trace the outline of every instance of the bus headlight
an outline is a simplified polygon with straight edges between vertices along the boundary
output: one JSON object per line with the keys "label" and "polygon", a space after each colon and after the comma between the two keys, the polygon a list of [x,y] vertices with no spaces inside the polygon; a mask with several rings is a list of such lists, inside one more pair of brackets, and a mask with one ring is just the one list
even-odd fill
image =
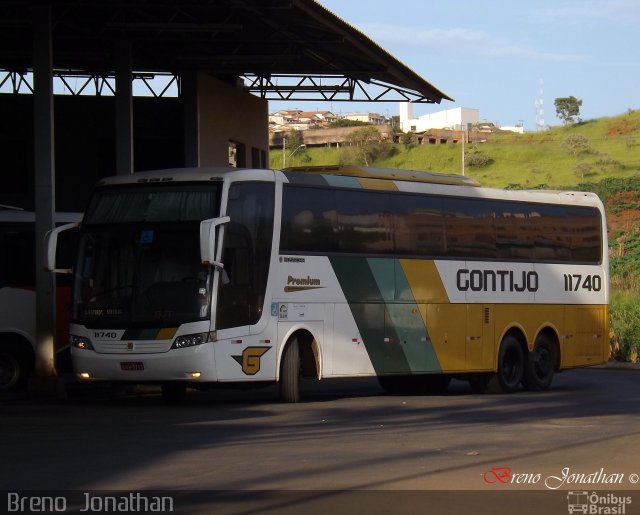
{"label": "bus headlight", "polygon": [[186,335],[180,336],[175,339],[172,345],[171,349],[179,349],[203,344],[207,342],[207,337],[208,333],[197,333],[199,334]]}
{"label": "bus headlight", "polygon": [[70,345],[73,347],[84,350],[94,350],[92,345],[89,339],[85,337],[76,336],[74,335],[70,335]]}

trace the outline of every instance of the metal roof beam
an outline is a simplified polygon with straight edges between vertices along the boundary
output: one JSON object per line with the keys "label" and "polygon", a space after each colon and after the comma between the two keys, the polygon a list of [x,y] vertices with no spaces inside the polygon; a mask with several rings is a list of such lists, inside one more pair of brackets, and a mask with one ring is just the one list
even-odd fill
{"label": "metal roof beam", "polygon": [[[397,86],[373,79],[363,80],[334,75],[335,76],[325,76],[259,75],[244,75],[249,91],[268,100],[331,101],[388,102],[434,103],[434,100],[415,91]],[[327,81],[335,81],[329,85]]]}

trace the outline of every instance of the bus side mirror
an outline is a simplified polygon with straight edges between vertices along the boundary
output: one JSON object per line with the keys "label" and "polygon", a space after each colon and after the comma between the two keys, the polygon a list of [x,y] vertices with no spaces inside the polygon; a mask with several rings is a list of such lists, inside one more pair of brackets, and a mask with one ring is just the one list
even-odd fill
{"label": "bus side mirror", "polygon": [[50,272],[68,274],[73,273],[72,269],[56,269],[56,254],[59,234],[66,231],[80,227],[80,222],[72,222],[74,223],[69,223],[56,228],[48,232],[45,236],[44,244],[45,248],[45,261],[44,265],[46,270]]}
{"label": "bus side mirror", "polygon": [[216,260],[216,228],[231,221],[229,216],[225,216],[223,217],[215,218],[204,220],[200,223],[200,244],[201,260],[204,265],[212,265],[222,269],[224,264]]}

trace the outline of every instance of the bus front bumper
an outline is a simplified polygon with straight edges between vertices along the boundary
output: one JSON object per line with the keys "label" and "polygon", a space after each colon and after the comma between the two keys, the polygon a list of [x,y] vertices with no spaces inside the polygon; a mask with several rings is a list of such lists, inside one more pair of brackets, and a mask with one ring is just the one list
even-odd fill
{"label": "bus front bumper", "polygon": [[77,378],[82,381],[160,382],[169,381],[212,382],[217,381],[215,366],[213,343],[208,343],[201,345],[180,349],[175,349],[161,353],[98,353],[92,350],[88,350],[72,348],[72,358],[74,370]]}

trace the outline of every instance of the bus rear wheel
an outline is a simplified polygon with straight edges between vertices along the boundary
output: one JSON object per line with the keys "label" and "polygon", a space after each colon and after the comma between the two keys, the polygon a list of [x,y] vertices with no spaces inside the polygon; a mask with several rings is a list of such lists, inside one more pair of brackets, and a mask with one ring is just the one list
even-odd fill
{"label": "bus rear wheel", "polygon": [[14,342],[6,342],[0,341],[0,391],[11,391],[24,389],[27,385],[29,376],[33,370],[33,360],[23,347]]}
{"label": "bus rear wheel", "polygon": [[555,368],[555,356],[554,347],[551,341],[545,336],[539,336],[536,341],[533,351],[527,354],[525,361],[523,384],[528,390],[539,391],[545,390],[549,388],[552,382]]}
{"label": "bus rear wheel", "polygon": [[523,378],[524,370],[524,353],[522,347],[517,339],[513,336],[509,335],[504,338],[500,347],[497,372],[489,381],[487,385],[487,390],[491,393],[512,393],[518,390],[520,384]]}
{"label": "bus rear wheel", "polygon": [[300,377],[301,373],[300,364],[300,356],[298,340],[294,338],[286,345],[281,359],[280,380],[280,398],[282,402],[291,403],[296,403],[300,401]]}

